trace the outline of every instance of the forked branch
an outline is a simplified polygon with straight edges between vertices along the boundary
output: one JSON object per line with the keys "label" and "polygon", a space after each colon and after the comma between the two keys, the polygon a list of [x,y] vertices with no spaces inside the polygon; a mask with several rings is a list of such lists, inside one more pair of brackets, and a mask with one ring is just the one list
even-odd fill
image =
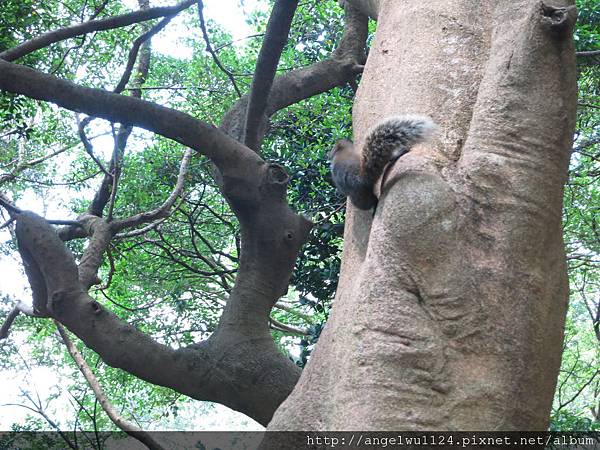
{"label": "forked branch", "polygon": [[292,21],[298,4],[298,0],[277,0],[274,6],[267,25],[266,33],[257,61],[247,107],[244,131],[244,143],[253,150],[258,150],[261,134],[259,128],[264,122],[263,117],[268,103],[268,99],[281,55],[287,41]]}

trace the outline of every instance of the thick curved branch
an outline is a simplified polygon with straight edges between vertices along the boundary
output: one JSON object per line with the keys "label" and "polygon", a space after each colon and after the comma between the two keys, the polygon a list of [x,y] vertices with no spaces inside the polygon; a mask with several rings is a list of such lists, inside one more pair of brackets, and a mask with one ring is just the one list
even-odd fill
{"label": "thick curved branch", "polygon": [[172,16],[193,5],[196,0],[187,0],[179,4],[168,7],[158,7],[134,12],[98,20],[94,20],[45,33],[18,46],[0,53],[0,58],[9,61],[13,61],[23,56],[57,42],[87,33],[112,29],[126,26],[145,21],[167,16]]}
{"label": "thick curved branch", "polygon": [[93,372],[81,354],[71,340],[65,330],[59,322],[55,322],[59,333],[69,353],[77,365],[100,404],[102,408],[110,419],[118,428],[143,443],[151,450],[161,450],[164,448],[154,440],[149,433],[123,418],[116,410],[110,402],[104,392]]}
{"label": "thick curved branch", "polygon": [[75,262],[54,229],[42,217],[30,212],[21,212],[17,218],[16,232],[20,249],[27,251],[30,256],[24,262],[35,267],[45,287],[42,293],[32,284],[33,294],[47,298],[47,308],[53,318],[63,324],[89,347],[98,353],[105,362],[113,367],[124,369],[133,375],[154,384],[168,387],[196,399],[215,401],[247,414],[266,425],[277,407],[291,391],[299,375],[298,369],[279,353],[262,321],[260,327],[250,327],[241,331],[235,329],[221,330],[210,340],[177,351],[155,341],[149,336],[123,321],[90,297],[82,288]]}
{"label": "thick curved branch", "polygon": [[157,133],[189,147],[210,158],[224,175],[251,180],[258,167],[264,163],[262,159],[249,149],[212,126],[196,119],[187,114],[143,100],[77,85],[50,75],[44,74],[30,68],[0,60],[0,89],[25,95],[31,98],[51,102],[68,109],[112,121],[143,128]]}
{"label": "thick curved branch", "polygon": [[337,48],[333,52],[330,57],[309,67],[295,70],[282,75],[273,86],[269,100],[268,114],[272,115],[277,111],[307,98],[327,91],[335,87],[340,86],[353,79],[362,71],[366,58],[365,47],[368,34],[368,17],[350,4],[345,4],[345,21],[344,32]]}
{"label": "thick curved branch", "polygon": [[15,230],[18,243],[19,251],[24,261],[26,272],[32,288],[35,308],[37,303],[46,307],[46,311],[51,312],[53,304],[69,298],[81,292],[81,288],[76,264],[70,252],[59,239],[51,225],[43,218],[31,212],[25,211],[18,214]]}
{"label": "thick curved branch", "polygon": [[261,136],[260,127],[266,121],[262,119],[267,106],[268,99],[281,55],[287,41],[292,21],[298,5],[298,0],[276,0],[266,28],[266,33],[257,61],[249,97],[244,130],[244,143],[250,148],[257,151]]}

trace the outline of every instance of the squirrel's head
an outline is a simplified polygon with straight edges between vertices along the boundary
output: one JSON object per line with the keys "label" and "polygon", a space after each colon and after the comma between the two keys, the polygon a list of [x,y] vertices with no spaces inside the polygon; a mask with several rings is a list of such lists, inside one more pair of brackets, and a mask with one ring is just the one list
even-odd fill
{"label": "squirrel's head", "polygon": [[349,150],[353,150],[353,142],[347,139],[343,139],[337,141],[334,146],[327,154],[328,160],[332,161],[336,156],[345,151]]}

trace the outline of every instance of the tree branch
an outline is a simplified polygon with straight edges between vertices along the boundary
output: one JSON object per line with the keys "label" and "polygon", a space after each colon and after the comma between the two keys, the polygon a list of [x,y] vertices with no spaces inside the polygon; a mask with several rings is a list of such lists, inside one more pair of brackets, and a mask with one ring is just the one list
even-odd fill
{"label": "tree branch", "polygon": [[166,17],[157,24],[140,36],[135,40],[129,53],[126,68],[119,82],[113,91],[116,93],[121,93],[125,88],[131,76],[131,74],[141,46],[149,39],[165,27],[172,20],[173,16],[172,15]]}
{"label": "tree branch", "polygon": [[340,0],[341,4],[347,3],[351,3],[355,8],[359,9],[362,13],[375,20],[378,18],[381,0]]}
{"label": "tree branch", "polygon": [[[3,182],[14,180],[18,174],[25,170],[35,166],[76,146],[78,142],[63,147],[48,154],[32,160],[28,161],[23,161],[19,158],[17,161],[13,161],[16,165],[10,172],[6,173],[0,175],[0,184],[5,183]],[[89,139],[93,139],[100,136],[95,136]]]}
{"label": "tree branch", "polygon": [[307,336],[311,334],[307,329],[296,327],[291,325],[285,324],[271,317],[270,319],[269,319],[273,328],[284,333],[300,335]]}
{"label": "tree branch", "polygon": [[576,56],[579,57],[583,58],[592,57],[600,57],[600,50],[594,50],[592,51],[584,51],[576,52]]}
{"label": "tree branch", "polygon": [[[136,98],[107,92],[102,90],[85,87],[42,73],[30,68],[0,60],[0,89],[25,95],[31,98],[51,102],[74,111],[84,112],[89,115],[112,121],[139,127],[155,132],[191,148],[210,158],[224,175],[229,174],[235,177],[251,180],[256,177],[256,168],[264,163],[262,159],[252,151],[215,128],[184,113]],[[240,173],[247,174],[241,178]]]}
{"label": "tree branch", "polygon": [[113,234],[123,230],[123,229],[132,227],[166,217],[170,214],[170,210],[177,199],[182,193],[192,154],[192,150],[188,148],[185,152],[181,162],[178,177],[175,185],[170,195],[161,206],[151,211],[140,213],[125,219],[115,221],[111,223],[111,230]]}
{"label": "tree branch", "polygon": [[299,370],[278,352],[264,324],[261,328],[236,329],[232,328],[215,334],[212,339],[177,350],[157,342],[149,336],[121,320],[90,297],[80,284],[78,271],[72,256],[51,226],[42,218],[30,212],[21,212],[17,218],[16,233],[20,251],[26,267],[32,267],[38,276],[38,280],[30,278],[34,298],[43,299],[52,317],[60,322],[76,335],[90,348],[97,352],[107,364],[127,371],[133,375],[155,384],[168,387],[196,399],[216,401],[247,414],[265,425],[270,419],[275,409],[290,392],[299,375]]}
{"label": "tree branch", "polygon": [[266,28],[266,33],[257,61],[249,97],[244,130],[244,143],[253,150],[258,150],[261,133],[258,128],[266,122],[263,118],[267,105],[268,99],[281,55],[287,41],[292,21],[298,4],[298,0],[276,0]]}
{"label": "tree branch", "polygon": [[[91,214],[102,216],[104,209],[108,203],[107,221],[111,221],[112,219],[118,186],[123,165],[124,156],[128,140],[132,130],[132,126],[121,125],[115,135],[114,130],[114,125],[112,125],[114,146],[111,160],[110,175],[105,176],[88,210]],[[171,20],[169,16],[153,28],[148,29],[145,23],[144,28],[145,33],[135,41],[134,45],[130,52],[126,68],[119,83],[114,90],[115,93],[120,93],[129,81],[133,65],[138,57],[138,54],[141,50],[134,82],[134,88],[130,90],[130,96],[137,98],[142,98],[142,92],[139,88],[143,85],[148,75],[151,53],[150,40],[153,34],[163,27]],[[148,0],[138,1],[142,10],[149,8]]]}
{"label": "tree branch", "polygon": [[187,0],[171,7],[158,7],[134,12],[98,20],[94,20],[45,33],[18,46],[0,53],[0,59],[7,61],[13,61],[35,51],[57,42],[87,33],[112,29],[126,26],[166,16],[172,16],[189,7],[195,3],[195,0]]}
{"label": "tree branch", "polygon": [[77,365],[100,404],[102,408],[113,423],[121,430],[143,443],[151,450],[163,450],[163,447],[154,440],[149,433],[123,418],[115,409],[108,399],[93,372],[81,354],[71,340],[65,330],[59,322],[55,321],[59,333],[69,353]]}
{"label": "tree branch", "polygon": [[207,31],[203,14],[203,9],[204,5],[202,0],[197,0],[199,21],[200,26],[206,45],[206,49],[211,55],[214,61],[217,66],[230,80],[238,96],[241,97],[241,92],[238,87],[234,77],[231,71],[224,67],[220,60],[213,49]]}
{"label": "tree branch", "polygon": [[3,324],[0,328],[0,341],[8,337],[10,329],[14,321],[20,313],[30,316],[35,317],[36,315],[33,310],[33,308],[20,301],[17,302],[17,303],[9,313],[6,318]]}
{"label": "tree branch", "polygon": [[80,219],[89,237],[89,241],[78,266],[79,280],[85,291],[89,290],[91,286],[99,284],[101,281],[98,277],[97,273],[102,263],[104,253],[109,245],[113,235],[111,231],[110,226],[104,219],[90,214],[84,214]]}
{"label": "tree branch", "polygon": [[112,177],[112,175],[106,169],[100,160],[95,156],[92,145],[85,132],[85,127],[88,125],[92,118],[88,117],[83,120],[78,121],[78,134],[81,141],[83,145],[85,150],[100,170],[107,176]]}
{"label": "tree branch", "polygon": [[[261,130],[260,141],[267,128],[266,122],[274,113],[288,106],[310,97],[327,91],[335,87],[340,86],[355,78],[357,74],[361,72],[366,59],[365,48],[366,39],[368,34],[368,17],[346,1],[345,6],[345,22],[343,35],[338,46],[329,57],[308,67],[294,70],[276,77],[273,82],[263,120],[265,122],[257,128]],[[246,94],[227,112],[221,123],[221,128],[238,140],[243,140],[248,98]]]}

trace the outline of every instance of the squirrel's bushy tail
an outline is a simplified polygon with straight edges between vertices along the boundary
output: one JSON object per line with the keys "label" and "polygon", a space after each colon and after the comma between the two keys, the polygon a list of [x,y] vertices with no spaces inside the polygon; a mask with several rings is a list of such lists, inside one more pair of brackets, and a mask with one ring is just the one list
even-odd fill
{"label": "squirrel's bushy tail", "polygon": [[403,115],[385,118],[369,130],[362,151],[361,174],[367,185],[373,186],[383,171],[386,164],[408,152],[414,145],[427,139],[438,128],[428,116],[414,115]]}

